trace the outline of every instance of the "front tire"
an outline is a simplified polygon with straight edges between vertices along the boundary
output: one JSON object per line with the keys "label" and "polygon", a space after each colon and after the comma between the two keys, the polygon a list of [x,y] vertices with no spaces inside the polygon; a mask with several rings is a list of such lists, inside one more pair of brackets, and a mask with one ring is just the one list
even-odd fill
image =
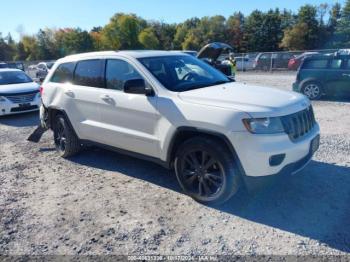
{"label": "front tire", "polygon": [[175,166],[176,175],[179,183],[184,192],[200,203],[207,204],[221,204],[228,200],[238,191],[240,183],[240,176],[232,154],[226,149],[225,145],[215,140],[205,137],[197,137],[188,140],[181,145],[176,153]]}
{"label": "front tire", "polygon": [[306,96],[311,100],[317,100],[321,98],[322,94],[322,88],[320,84],[312,81],[313,82],[308,82],[303,85],[302,89],[302,93]]}
{"label": "front tire", "polygon": [[80,150],[81,149],[81,145],[78,138],[72,129],[69,125],[65,117],[64,116],[60,114],[56,116],[53,128],[54,137],[54,141],[56,148],[57,151],[61,157],[66,158],[70,157],[77,154]]}

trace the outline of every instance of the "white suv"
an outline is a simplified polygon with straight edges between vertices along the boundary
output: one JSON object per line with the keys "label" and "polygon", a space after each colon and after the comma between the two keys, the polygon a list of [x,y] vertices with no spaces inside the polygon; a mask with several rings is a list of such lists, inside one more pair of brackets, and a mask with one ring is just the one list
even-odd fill
{"label": "white suv", "polygon": [[53,130],[56,147],[62,157],[68,157],[78,153],[82,145],[98,145],[160,163],[167,168],[174,168],[179,183],[185,192],[199,202],[208,204],[224,202],[237,192],[239,186],[248,182],[297,172],[308,163],[319,146],[319,126],[315,120],[311,104],[306,97],[297,93],[259,87],[233,82],[223,74],[204,62],[192,56],[179,52],[153,51],[111,51],[70,56],[57,61],[42,86],[42,99],[43,105],[40,111],[42,126]]}

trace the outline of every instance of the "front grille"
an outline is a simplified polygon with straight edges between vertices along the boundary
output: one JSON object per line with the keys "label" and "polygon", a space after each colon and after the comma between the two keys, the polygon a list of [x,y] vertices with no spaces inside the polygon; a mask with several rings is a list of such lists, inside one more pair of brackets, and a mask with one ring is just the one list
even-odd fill
{"label": "front grille", "polygon": [[296,113],[286,116],[282,117],[282,122],[285,130],[289,137],[292,141],[295,141],[301,138],[306,135],[312,130],[316,123],[312,106],[311,106],[306,109]]}
{"label": "front grille", "polygon": [[17,104],[21,104],[33,102],[34,99],[38,92],[39,91],[36,91],[34,92],[22,94],[6,95],[4,96],[13,103]]}
{"label": "front grille", "polygon": [[21,112],[28,111],[36,109],[38,109],[38,106],[36,105],[30,105],[26,106],[13,108],[12,107],[11,112]]}

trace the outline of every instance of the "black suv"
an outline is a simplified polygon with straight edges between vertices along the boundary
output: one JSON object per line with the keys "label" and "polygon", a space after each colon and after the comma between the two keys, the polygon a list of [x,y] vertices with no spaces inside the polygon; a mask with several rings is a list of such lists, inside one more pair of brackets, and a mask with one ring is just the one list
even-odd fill
{"label": "black suv", "polygon": [[293,85],[293,90],[302,93],[313,100],[318,99],[323,95],[332,96],[346,96],[350,95],[350,54],[342,55],[336,54],[322,55],[318,55],[306,58],[303,62],[297,74],[296,82]]}

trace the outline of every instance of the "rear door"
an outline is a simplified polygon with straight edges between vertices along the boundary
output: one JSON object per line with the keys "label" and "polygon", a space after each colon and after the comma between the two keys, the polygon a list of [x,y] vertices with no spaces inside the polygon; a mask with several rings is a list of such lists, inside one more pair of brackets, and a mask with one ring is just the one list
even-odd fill
{"label": "rear door", "polygon": [[156,132],[157,122],[159,119],[159,114],[156,109],[157,97],[138,94],[130,94],[124,93],[124,84],[127,80],[138,79],[145,79],[131,62],[121,58],[119,59],[106,59],[105,79],[106,79],[101,99],[101,126],[102,128],[100,133],[102,142],[111,146],[138,153],[155,157],[159,157],[159,149],[160,147]]}
{"label": "rear door", "polygon": [[350,69],[349,60],[339,57],[334,57],[331,61],[329,65],[329,69],[327,75],[327,83],[326,90],[327,94],[331,95],[340,96],[347,94],[345,93],[349,94],[350,88]]}
{"label": "rear door", "polygon": [[63,86],[64,106],[67,114],[75,130],[80,138],[97,142],[99,142],[98,135],[101,129],[100,122],[100,112],[99,108],[100,100],[99,98],[102,94],[104,65],[104,60],[98,59],[93,59],[89,60],[83,60],[76,63],[73,80],[73,84],[68,83]]}

